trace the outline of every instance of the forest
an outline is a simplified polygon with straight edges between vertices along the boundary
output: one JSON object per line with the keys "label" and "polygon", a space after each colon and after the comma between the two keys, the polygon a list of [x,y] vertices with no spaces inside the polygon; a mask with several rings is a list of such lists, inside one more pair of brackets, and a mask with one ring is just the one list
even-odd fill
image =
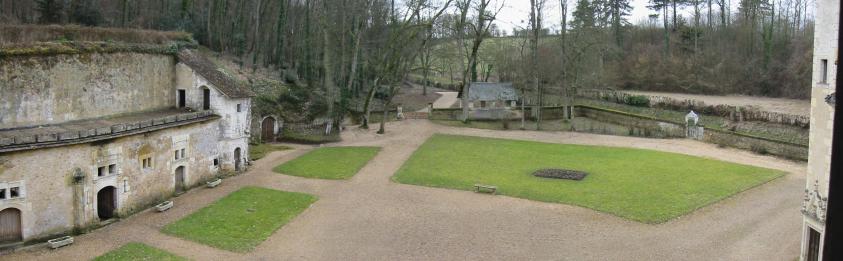
{"label": "forest", "polygon": [[[472,81],[513,81],[533,103],[543,104],[545,95],[566,97],[572,88],[606,88],[713,94],[736,94],[805,99],[810,96],[813,25],[813,2],[806,0],[649,0],[650,17],[644,21],[630,21],[631,0],[530,0],[526,27],[503,33],[496,24],[496,16],[506,5],[506,0],[155,0],[141,1],[119,0],[40,0],[34,1],[0,0],[0,24],[63,24],[189,32],[200,45],[234,60],[242,69],[254,71],[269,68],[274,77],[295,86],[296,92],[258,96],[258,103],[284,105],[320,104],[320,116],[340,118],[353,108],[363,109],[363,125],[368,127],[369,114],[377,101],[383,109],[393,106],[392,99],[410,78],[417,83],[442,83],[461,89]],[[561,14],[560,18],[549,20],[551,12]]]}

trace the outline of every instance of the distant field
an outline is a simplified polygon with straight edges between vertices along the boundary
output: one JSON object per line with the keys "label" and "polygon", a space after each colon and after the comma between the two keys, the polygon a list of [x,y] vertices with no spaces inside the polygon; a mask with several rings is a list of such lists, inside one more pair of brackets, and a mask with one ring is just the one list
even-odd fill
{"label": "distant field", "polygon": [[[540,201],[570,204],[594,209],[644,223],[662,223],[786,174],[780,171],[679,154],[639,149],[610,147],[554,144],[524,141],[449,135],[435,135],[420,147],[392,178],[401,183],[465,190],[472,190],[475,183],[498,186],[498,192],[504,195]],[[589,172],[588,176],[582,181],[561,180],[534,177],[530,173],[543,168],[560,168]]]}

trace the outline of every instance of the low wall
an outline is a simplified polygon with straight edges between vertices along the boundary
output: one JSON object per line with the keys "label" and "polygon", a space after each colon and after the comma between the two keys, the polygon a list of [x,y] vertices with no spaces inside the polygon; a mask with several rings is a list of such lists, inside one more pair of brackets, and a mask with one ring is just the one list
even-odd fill
{"label": "low wall", "polygon": [[341,140],[339,131],[338,131],[337,126],[328,126],[328,123],[315,124],[311,123],[284,123],[282,128],[281,139],[287,141],[307,143],[317,143],[332,142]]}
{"label": "low wall", "polygon": [[710,143],[742,149],[749,150],[761,154],[768,154],[796,160],[808,161],[808,146],[780,141],[745,135],[737,133],[706,128],[704,134],[703,141]]}
{"label": "low wall", "polygon": [[[575,110],[575,118],[573,122],[573,128],[575,131],[605,134],[662,138],[685,138],[685,126],[681,124],[661,121],[656,119],[643,116],[598,108],[585,106],[577,106]],[[584,120],[580,118],[586,118],[590,120]]]}
{"label": "low wall", "polygon": [[461,108],[444,108],[442,109],[433,109],[429,116],[429,119],[434,120],[461,120],[462,110]]}
{"label": "low wall", "polygon": [[708,105],[701,101],[688,99],[683,100],[660,96],[646,95],[636,95],[612,90],[590,89],[576,89],[576,96],[584,98],[602,100],[622,104],[630,104],[631,98],[637,96],[647,96],[646,107],[657,108],[678,111],[688,111],[693,110],[700,114],[716,116],[729,118],[734,121],[760,121],[808,128],[810,123],[810,117],[806,116],[781,113],[760,110],[756,107],[746,106],[716,105]]}
{"label": "low wall", "polygon": [[[669,122],[645,116],[587,106],[576,106],[575,113],[576,118],[572,121],[573,131],[616,135],[664,138],[686,138],[686,129],[683,123]],[[740,133],[709,128],[704,128],[704,133],[702,141],[720,145],[753,151],[762,154],[768,154],[795,160],[807,160],[808,154],[808,147],[804,145],[748,135]]]}

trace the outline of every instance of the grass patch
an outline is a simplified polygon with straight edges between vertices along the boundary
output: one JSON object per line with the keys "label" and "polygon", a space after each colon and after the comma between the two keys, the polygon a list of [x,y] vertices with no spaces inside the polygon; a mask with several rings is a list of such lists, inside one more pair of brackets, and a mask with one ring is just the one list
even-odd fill
{"label": "grass patch", "polygon": [[132,242],[96,258],[92,261],[108,261],[131,260],[151,260],[174,261],[186,261],[187,259],[159,249],[140,243]]}
{"label": "grass patch", "polygon": [[[475,183],[498,186],[498,193],[515,197],[547,202],[565,203],[594,209],[644,223],[662,223],[786,174],[780,171],[679,154],[639,149],[593,146],[553,144],[536,142],[449,135],[435,135],[420,147],[392,178],[397,182],[418,185],[466,190],[472,190]],[[557,180],[534,177],[531,173],[542,168],[558,168],[584,171],[590,174],[583,181]]]}
{"label": "grass patch", "polygon": [[273,171],[284,174],[295,176],[311,178],[332,179],[347,179],[353,176],[370,160],[377,154],[380,148],[376,147],[323,147],[311,151],[295,159],[275,167]]}
{"label": "grass patch", "polygon": [[268,238],[272,233],[295,217],[317,200],[316,196],[300,193],[287,192],[257,187],[244,187],[209,205],[188,216],[166,226],[162,231],[167,234],[226,250],[237,252],[246,252],[252,250],[259,244]]}
{"label": "grass patch", "polygon": [[280,145],[276,145],[261,143],[263,144],[251,145],[249,149],[250,157],[251,160],[256,160],[260,159],[264,157],[271,152],[276,151],[280,151],[293,149],[292,147]]}

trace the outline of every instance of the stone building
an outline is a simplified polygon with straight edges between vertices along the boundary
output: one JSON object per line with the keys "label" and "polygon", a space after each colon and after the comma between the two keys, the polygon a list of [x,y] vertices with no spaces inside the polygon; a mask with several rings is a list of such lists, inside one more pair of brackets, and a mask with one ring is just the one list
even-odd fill
{"label": "stone building", "polygon": [[468,104],[470,108],[477,109],[508,109],[515,106],[518,99],[518,95],[512,83],[499,83],[477,82],[472,82],[469,86]]}
{"label": "stone building", "polygon": [[172,196],[224,173],[243,170],[248,160],[248,143],[252,92],[244,85],[228,76],[208,60],[192,50],[170,47],[161,52],[142,46],[142,48],[87,48],[59,54],[49,52],[7,56],[0,59],[0,183],[0,245],[47,238],[97,227],[116,217],[125,216],[147,208]]}
{"label": "stone building", "polygon": [[827,198],[830,172],[834,106],[833,95],[836,89],[836,71],[838,51],[838,40],[840,5],[839,0],[817,0],[816,25],[814,35],[812,90],[811,107],[811,119],[807,176],[807,182],[802,206],[803,220],[803,232],[801,260],[821,260],[823,244]]}

